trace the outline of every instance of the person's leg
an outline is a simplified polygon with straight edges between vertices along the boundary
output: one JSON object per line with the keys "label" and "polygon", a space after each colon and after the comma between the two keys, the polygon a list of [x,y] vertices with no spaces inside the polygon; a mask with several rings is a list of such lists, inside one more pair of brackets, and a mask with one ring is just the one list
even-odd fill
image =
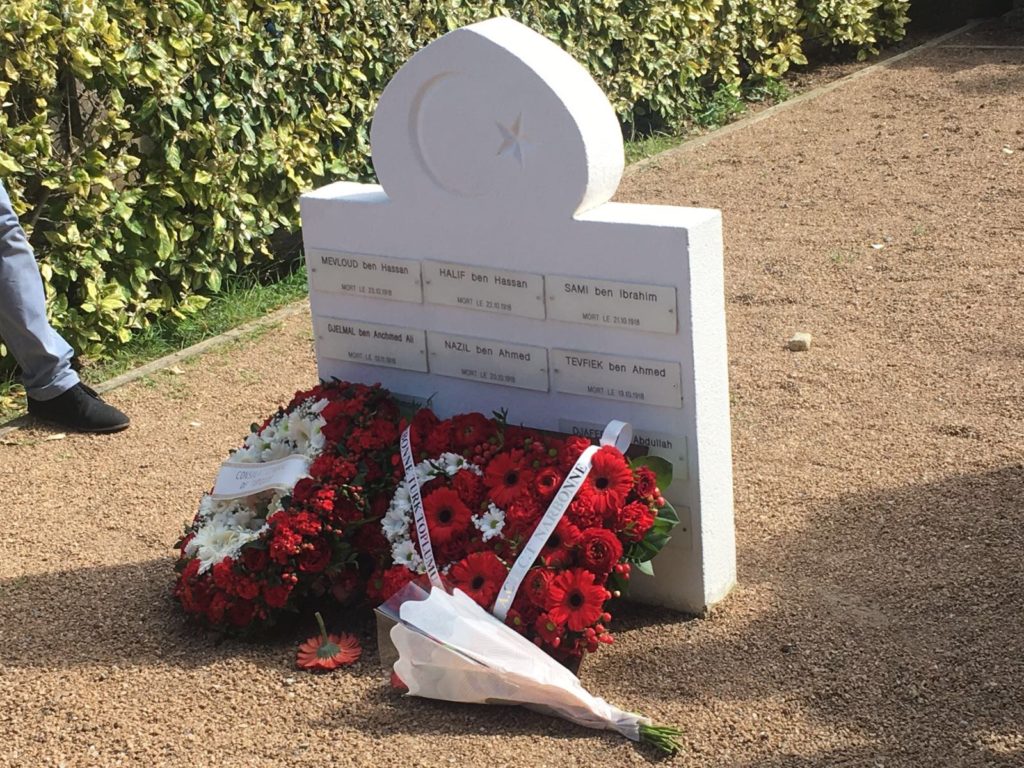
{"label": "person's leg", "polygon": [[75,386],[80,381],[70,364],[73,354],[72,348],[51,326],[47,318],[43,285],[32,249],[14,211],[8,194],[0,181],[0,336],[22,370],[22,380],[29,397],[41,401],[50,400]]}
{"label": "person's leg", "polygon": [[117,432],[129,426],[129,417],[107,403],[81,381],[70,365],[74,350],[51,326],[46,317],[45,292],[32,249],[14,211],[8,194],[0,182],[0,336],[21,368],[28,397],[28,410],[34,417],[74,430],[86,432]]}

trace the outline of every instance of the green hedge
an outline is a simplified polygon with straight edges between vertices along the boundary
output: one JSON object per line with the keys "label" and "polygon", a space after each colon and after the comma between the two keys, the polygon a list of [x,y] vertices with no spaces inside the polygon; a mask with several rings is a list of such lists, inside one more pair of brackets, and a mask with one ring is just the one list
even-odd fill
{"label": "green hedge", "polygon": [[802,64],[804,38],[869,54],[880,40],[901,37],[907,3],[903,0],[617,0],[470,2],[455,0],[377,2],[358,0],[5,0],[0,7],[0,173],[37,248],[54,322],[81,353],[97,357],[159,316],[199,311],[227,275],[274,262],[272,242],[298,227],[298,194],[334,178],[370,178],[368,126],[378,95],[396,70],[413,52],[446,31],[498,13],[510,15],[547,34],[580,60],[603,86],[626,128],[676,129],[713,91],[780,77],[792,63]]}

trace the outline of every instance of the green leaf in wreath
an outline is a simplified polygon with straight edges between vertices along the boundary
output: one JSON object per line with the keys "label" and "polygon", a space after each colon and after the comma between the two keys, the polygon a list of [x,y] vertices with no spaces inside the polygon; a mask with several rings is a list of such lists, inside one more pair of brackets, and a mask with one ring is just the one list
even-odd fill
{"label": "green leaf in wreath", "polygon": [[648,561],[641,561],[633,564],[633,566],[635,569],[647,575],[652,576],[654,575],[654,570],[652,564]]}
{"label": "green leaf in wreath", "polygon": [[667,501],[666,501],[665,505],[658,511],[656,519],[666,521],[671,523],[671,527],[679,523],[679,517],[673,506]]}

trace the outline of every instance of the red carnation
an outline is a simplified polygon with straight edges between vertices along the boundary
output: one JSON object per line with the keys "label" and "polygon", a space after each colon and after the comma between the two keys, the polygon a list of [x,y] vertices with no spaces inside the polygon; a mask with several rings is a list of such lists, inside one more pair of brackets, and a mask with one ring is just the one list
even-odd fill
{"label": "red carnation", "polygon": [[260,583],[256,580],[250,577],[242,575],[237,575],[234,584],[234,593],[241,598],[247,601],[253,600],[259,596],[261,590]]}
{"label": "red carnation", "polygon": [[581,568],[575,568],[558,574],[553,580],[549,590],[550,606],[548,613],[552,620],[558,624],[565,624],[571,631],[580,632],[599,621],[604,611],[604,602],[610,597],[610,593],[602,586],[595,583],[594,573]]}
{"label": "red carnation", "polygon": [[213,565],[211,570],[213,581],[218,588],[226,592],[231,592],[234,580],[233,567],[233,558],[227,557]]}
{"label": "red carnation", "polygon": [[326,541],[322,539],[317,539],[308,549],[304,549],[300,555],[298,561],[299,570],[308,573],[319,573],[326,569],[330,562],[331,556],[331,551]]}
{"label": "red carnation", "polygon": [[422,451],[428,435],[436,428],[440,421],[434,412],[426,407],[416,412],[409,425],[410,431],[410,438],[413,450],[416,452]]}
{"label": "red carnation", "polygon": [[223,619],[225,611],[229,606],[227,598],[223,593],[217,592],[212,597],[209,604],[206,609],[206,615],[209,621],[214,624],[220,623]]}
{"label": "red carnation", "polygon": [[542,515],[542,511],[537,501],[532,496],[524,496],[513,501],[506,509],[506,523],[505,536],[511,536],[528,533],[533,530]]}
{"label": "red carnation", "polygon": [[190,581],[198,575],[198,571],[200,566],[200,562],[198,558],[192,558],[186,565],[181,574],[181,581],[186,582]]}
{"label": "red carnation", "polygon": [[329,444],[337,444],[342,440],[350,433],[352,425],[352,419],[341,415],[327,415],[328,406],[320,415],[326,419],[326,423],[322,428],[322,433]]}
{"label": "red carnation", "polygon": [[471,554],[453,565],[449,574],[451,582],[484,608],[489,608],[494,601],[509,571],[493,552],[484,551]]}
{"label": "red carnation", "polygon": [[571,436],[566,439],[559,453],[558,459],[561,466],[564,471],[568,471],[572,467],[583,451],[591,445],[591,441],[585,437],[579,436]]}
{"label": "red carnation", "polygon": [[285,606],[292,590],[292,584],[286,582],[277,585],[263,584],[263,591],[264,600],[269,607],[274,608],[281,608]]}
{"label": "red carnation", "polygon": [[449,450],[452,445],[452,427],[451,423],[446,421],[441,423],[431,432],[427,435],[424,447],[425,453],[431,456],[435,456]]}
{"label": "red carnation", "polygon": [[490,420],[479,413],[470,413],[453,417],[452,422],[452,436],[455,447],[459,451],[473,447],[489,439],[494,433],[494,427]]}
{"label": "red carnation", "polygon": [[593,490],[593,502],[596,510],[605,516],[614,513],[623,503],[633,485],[633,475],[622,454],[612,446],[604,446],[594,454],[591,471],[585,485]]}
{"label": "red carnation", "polygon": [[583,529],[601,526],[604,517],[595,507],[592,490],[586,486],[582,486],[568,507],[566,515],[577,527]]}
{"label": "red carnation", "polygon": [[641,502],[633,502],[620,509],[616,516],[615,525],[625,539],[629,541],[641,541],[653,524],[655,515],[647,505]]}
{"label": "red carnation", "polygon": [[610,530],[603,528],[591,528],[583,531],[577,544],[580,564],[600,577],[606,576],[623,555],[623,547],[617,536]]}
{"label": "red carnation", "polygon": [[424,510],[430,533],[431,539],[441,546],[457,535],[464,532],[471,522],[472,512],[463,502],[454,490],[446,488],[442,488],[432,492],[423,499]]}
{"label": "red carnation", "polygon": [[293,489],[291,494],[294,501],[298,503],[302,503],[306,502],[319,486],[317,482],[311,478],[303,478],[298,480]]}
{"label": "red carnation", "polygon": [[505,508],[518,497],[529,493],[530,485],[533,473],[525,467],[522,451],[513,451],[499,454],[488,464],[484,477],[484,483],[488,488],[490,496],[497,506]]}
{"label": "red carnation", "polygon": [[461,469],[452,477],[452,486],[459,495],[470,507],[475,508],[479,507],[484,497],[484,487],[483,482],[479,476],[473,471],[466,469]]}

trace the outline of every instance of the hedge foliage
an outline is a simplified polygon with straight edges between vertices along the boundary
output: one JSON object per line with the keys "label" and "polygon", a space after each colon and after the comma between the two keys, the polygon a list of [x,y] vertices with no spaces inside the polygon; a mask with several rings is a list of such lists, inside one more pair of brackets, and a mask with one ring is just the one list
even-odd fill
{"label": "hedge foliage", "polygon": [[370,178],[368,126],[378,95],[399,66],[416,50],[448,30],[497,14],[508,14],[547,34],[582,62],[604,88],[628,132],[635,127],[673,129],[714,91],[780,77],[791,64],[802,64],[805,39],[870,54],[881,40],[901,37],[908,3],[904,0],[517,0],[479,2],[444,0],[6,0],[0,6],[0,172],[37,250],[55,324],[81,353],[98,356],[159,316],[199,311],[229,273],[274,262],[273,239],[298,228],[298,194],[334,178]]}

